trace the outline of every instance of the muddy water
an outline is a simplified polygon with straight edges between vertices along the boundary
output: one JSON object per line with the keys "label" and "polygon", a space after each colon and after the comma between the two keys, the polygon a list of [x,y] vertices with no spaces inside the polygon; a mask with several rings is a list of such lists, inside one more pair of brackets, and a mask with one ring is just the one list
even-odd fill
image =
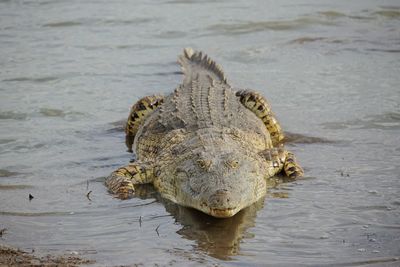
{"label": "muddy water", "polygon": [[[254,265],[285,266],[294,264],[351,266],[364,264],[394,266],[399,265],[400,247],[400,8],[398,1],[292,1],[135,1],[72,1],[0,1],[0,229],[7,228],[0,242],[41,253],[70,253],[96,260],[99,265],[144,264],[199,265]],[[150,188],[145,187],[137,198],[121,201],[112,198],[103,185],[104,177],[116,168],[127,163],[130,157],[125,151],[123,134],[115,122],[125,118],[131,104],[141,96],[172,91],[182,78],[175,62],[177,55],[187,46],[205,50],[223,66],[232,86],[259,89],[270,101],[284,129],[296,134],[288,147],[295,152],[306,171],[306,178],[270,190],[266,198],[231,219],[216,220],[164,201]]]}

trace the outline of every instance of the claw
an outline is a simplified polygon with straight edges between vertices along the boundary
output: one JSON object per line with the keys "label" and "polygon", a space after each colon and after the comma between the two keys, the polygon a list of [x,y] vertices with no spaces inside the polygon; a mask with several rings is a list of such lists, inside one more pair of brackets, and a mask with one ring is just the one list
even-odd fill
{"label": "claw", "polygon": [[131,198],[134,194],[135,191],[132,182],[128,181],[123,181],[120,185],[120,186],[117,191],[117,193],[120,199],[126,199]]}
{"label": "claw", "polygon": [[118,173],[114,172],[109,177],[106,181],[106,184],[112,193],[118,196],[118,198],[125,199],[130,198],[134,193],[135,192],[134,187],[132,182],[126,178],[118,175]]}

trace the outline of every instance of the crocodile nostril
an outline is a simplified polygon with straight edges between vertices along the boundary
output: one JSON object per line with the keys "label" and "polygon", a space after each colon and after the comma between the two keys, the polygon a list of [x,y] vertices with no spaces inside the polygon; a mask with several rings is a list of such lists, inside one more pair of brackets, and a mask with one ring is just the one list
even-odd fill
{"label": "crocodile nostril", "polygon": [[215,194],[225,194],[229,191],[227,189],[218,189]]}
{"label": "crocodile nostril", "polygon": [[209,206],[213,207],[214,208],[224,208],[230,204],[231,200],[231,193],[226,189],[220,189],[218,190],[217,190],[210,196],[208,200],[209,202]]}

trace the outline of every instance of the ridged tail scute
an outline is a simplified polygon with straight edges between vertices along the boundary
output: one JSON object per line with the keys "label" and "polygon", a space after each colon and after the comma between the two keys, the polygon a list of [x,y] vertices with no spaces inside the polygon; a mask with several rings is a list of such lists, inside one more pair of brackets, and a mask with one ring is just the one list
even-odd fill
{"label": "ridged tail scute", "polygon": [[181,66],[184,74],[184,83],[191,82],[192,78],[202,73],[205,73],[209,75],[214,79],[217,79],[227,84],[227,80],[223,71],[220,65],[219,65],[213,60],[205,54],[200,51],[195,51],[191,48],[185,48],[183,55],[179,56],[178,62]]}

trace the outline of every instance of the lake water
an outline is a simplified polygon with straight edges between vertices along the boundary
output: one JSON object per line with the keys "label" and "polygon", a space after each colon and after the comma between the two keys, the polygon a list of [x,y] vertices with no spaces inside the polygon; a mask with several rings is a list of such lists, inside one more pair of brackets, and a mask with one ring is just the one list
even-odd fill
{"label": "lake water", "polygon": [[[310,266],[399,266],[400,259],[400,1],[321,1],[317,0],[283,1],[215,1],[175,0],[131,1],[1,0],[0,5],[0,229],[7,229],[0,242],[44,254],[75,254],[96,260],[98,265],[178,265],[287,266],[300,264]],[[113,198],[104,187],[104,177],[130,160],[119,121],[127,117],[130,106],[141,97],[150,94],[171,92],[182,79],[176,60],[184,47],[191,47],[205,51],[223,66],[231,86],[258,89],[268,98],[285,131],[314,138],[299,138],[286,146],[297,155],[307,175],[296,182],[283,184],[269,191],[265,199],[230,219],[217,220],[164,201],[150,188],[145,187],[139,197],[124,201]]]}

